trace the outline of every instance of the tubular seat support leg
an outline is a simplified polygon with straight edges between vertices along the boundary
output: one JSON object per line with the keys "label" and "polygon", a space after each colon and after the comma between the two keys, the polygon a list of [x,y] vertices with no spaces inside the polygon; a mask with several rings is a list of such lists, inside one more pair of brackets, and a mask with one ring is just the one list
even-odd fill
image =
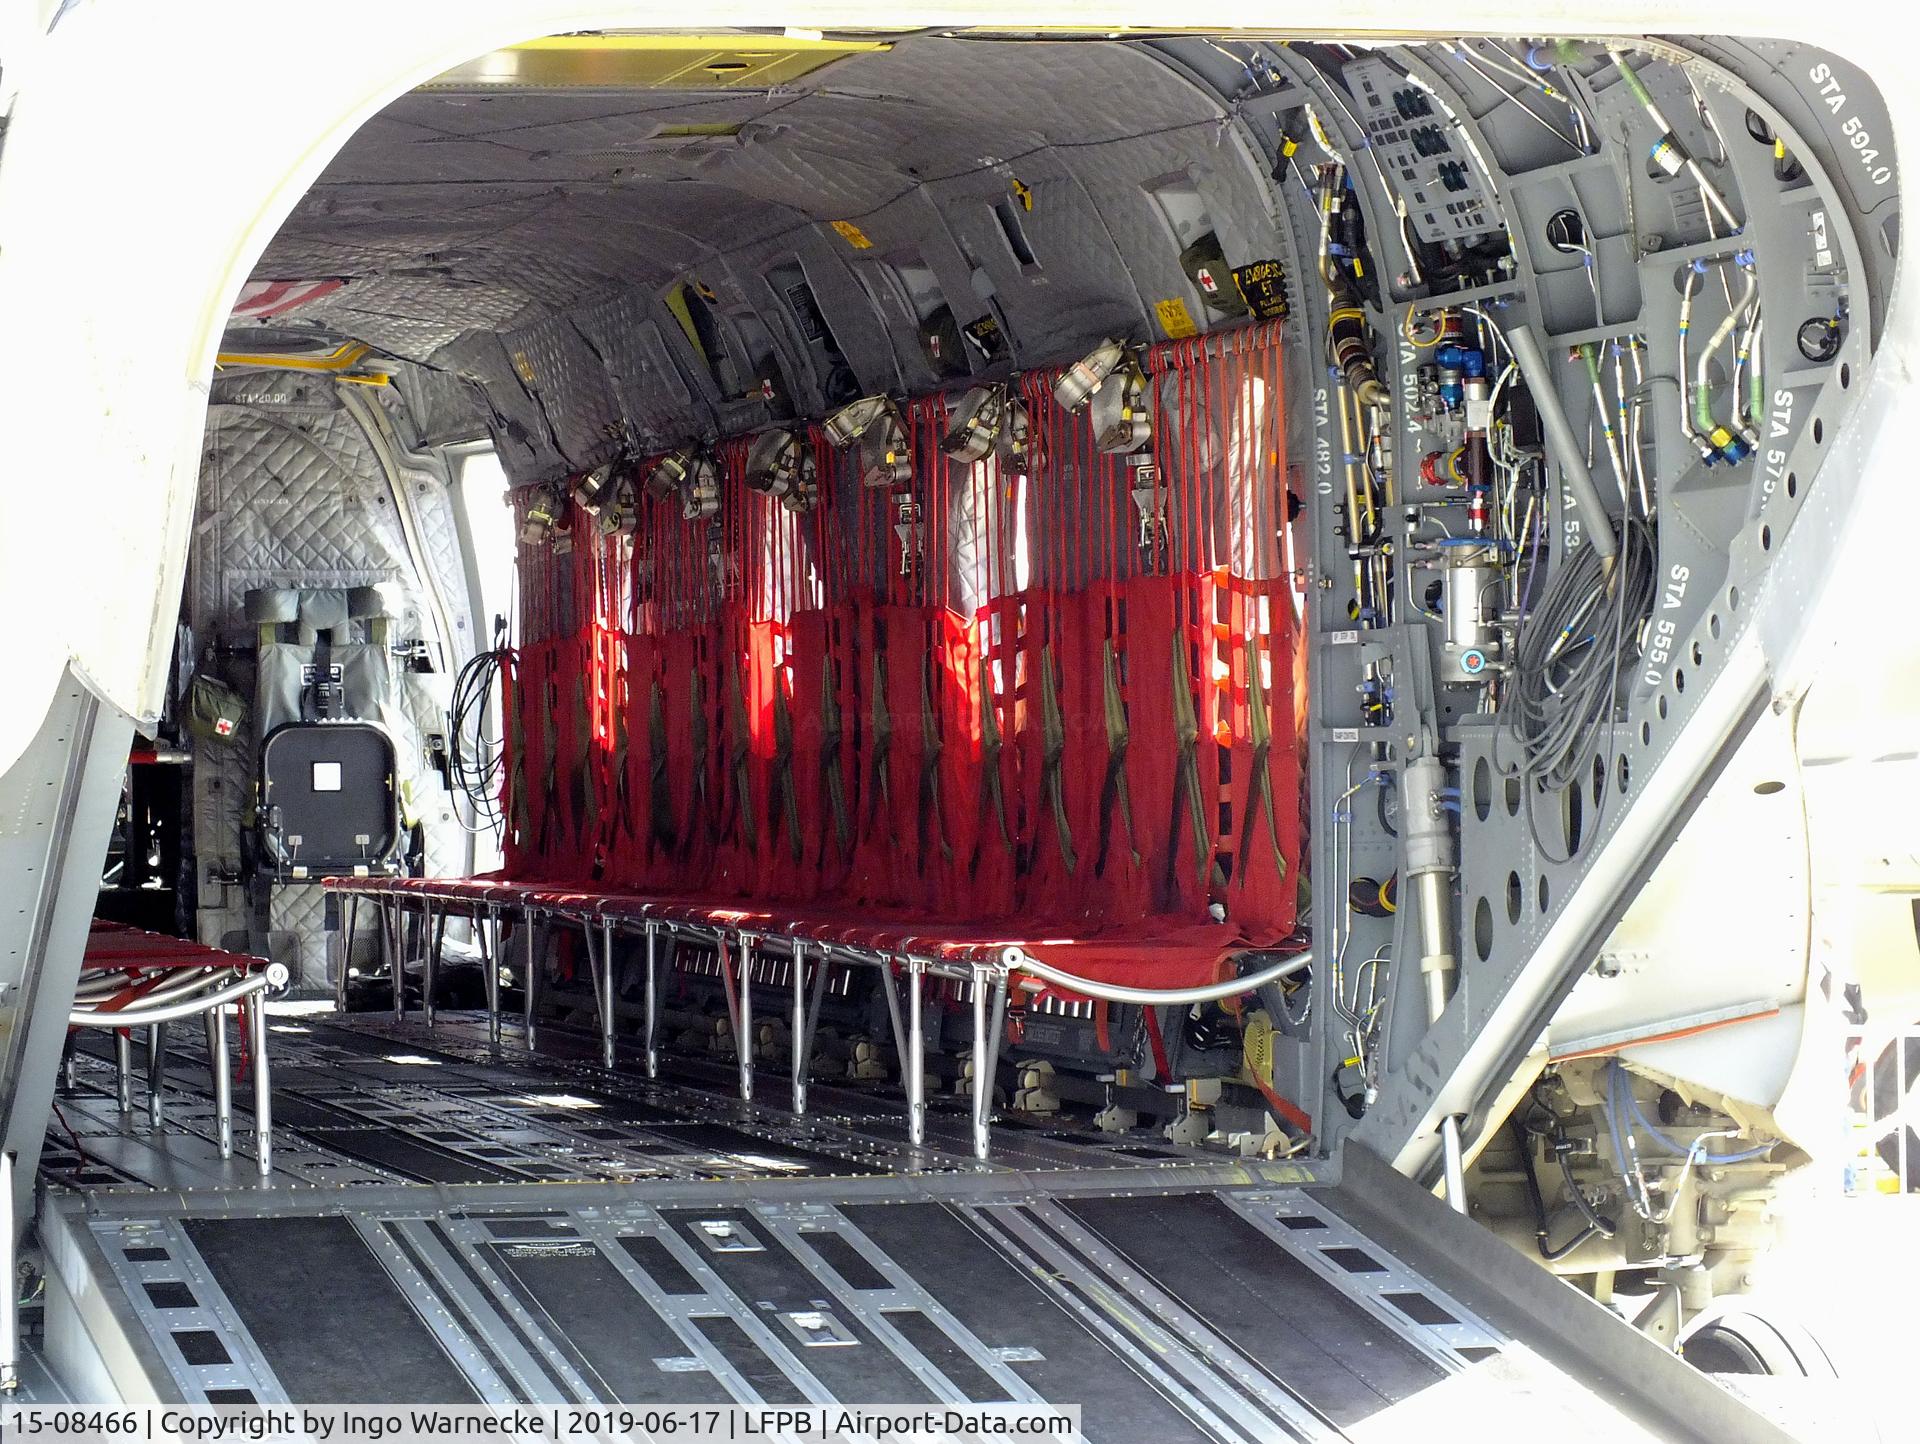
{"label": "tubular seat support leg", "polygon": [[207,1040],[210,1076],[214,1094],[218,1148],[221,1160],[232,1158],[233,1142],[231,1086],[224,1008],[216,1006],[205,1013],[204,1018]]}
{"label": "tubular seat support leg", "polygon": [[245,1002],[247,1023],[250,1029],[251,1063],[253,1078],[256,1133],[256,1156],[259,1173],[264,1177],[271,1174],[272,1111],[267,1046],[268,1034],[264,996],[257,994]]}
{"label": "tubular seat support leg", "polygon": [[164,1024],[154,1024],[148,1028],[148,1053],[149,1119],[152,1129],[159,1130],[163,1121],[163,1090],[165,1078],[166,1033]]}
{"label": "tubular seat support leg", "polygon": [[534,938],[535,926],[533,909],[529,906],[523,910],[523,924],[525,932],[523,947],[524,968],[523,987],[524,1028],[527,1047],[531,1051],[537,1050],[537,985],[538,967]]}
{"label": "tubular seat support leg", "polygon": [[476,923],[476,941],[481,960],[488,1018],[488,1035],[490,1044],[497,1045],[500,1041],[499,974],[497,955],[497,912],[490,903],[485,909],[484,918]]}
{"label": "tubular seat support leg", "polygon": [[344,922],[342,932],[342,949],[338,975],[335,985],[335,997],[336,1011],[343,1014],[347,1011],[348,991],[348,981],[357,929],[360,899],[358,895],[349,893],[346,899]]}
{"label": "tubular seat support leg", "polygon": [[648,920],[645,925],[645,1028],[644,1045],[646,1074],[649,1079],[658,1077],[659,1055],[657,1043],[658,1019],[658,993],[659,985],[657,948],[659,929],[654,921]]}
{"label": "tubular seat support leg", "polygon": [[1009,984],[1008,974],[1001,971],[993,981],[991,1004],[988,998],[987,974],[977,971],[973,981],[973,1020],[974,1034],[972,1094],[972,1141],[974,1158],[984,1162],[990,1154],[990,1128],[1000,1040],[1003,1032]]}

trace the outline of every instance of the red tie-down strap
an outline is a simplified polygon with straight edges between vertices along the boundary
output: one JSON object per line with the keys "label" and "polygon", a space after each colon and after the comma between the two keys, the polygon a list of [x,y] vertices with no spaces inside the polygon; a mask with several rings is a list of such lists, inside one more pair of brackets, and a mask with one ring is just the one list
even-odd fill
{"label": "red tie-down strap", "polygon": [[1291,929],[1296,916],[1299,843],[1299,761],[1293,733],[1291,602],[1286,579],[1259,582],[1224,577],[1216,590],[1221,649],[1231,686],[1222,690],[1221,734],[1231,756],[1227,802],[1231,828],[1223,839],[1230,877],[1226,900],[1229,917],[1252,937],[1276,940]]}
{"label": "red tie-down strap", "polygon": [[710,723],[705,709],[709,686],[701,671],[702,634],[675,631],[659,638],[660,666],[654,694],[663,725],[666,828],[656,812],[656,838],[664,831],[672,839],[670,852],[661,860],[658,882],[664,887],[693,887],[702,883],[711,846],[712,810]]}
{"label": "red tie-down strap", "polygon": [[[655,747],[665,727],[664,713],[656,716],[656,705],[663,702],[659,688],[660,645],[655,637],[627,635],[622,638],[621,730],[624,737],[624,776],[619,842],[609,860],[608,877],[621,885],[639,887],[647,882],[660,855],[672,852],[671,807],[655,805],[664,801],[665,755]],[[663,848],[660,832],[663,826],[668,834]]]}
{"label": "red tie-down strap", "polygon": [[923,699],[928,698],[927,673],[931,657],[932,609],[871,603],[861,607],[851,667],[860,676],[857,723],[860,788],[855,856],[849,883],[851,900],[864,904],[937,907],[943,870],[938,857],[944,847],[939,789],[923,785],[937,775],[938,751],[929,754]]}
{"label": "red tie-down strap", "polygon": [[[1017,687],[1024,604],[1021,594],[1007,593],[981,610],[966,652],[972,664],[965,687],[949,691],[953,706],[966,708],[965,729],[971,744],[969,775],[952,797],[953,815],[966,818],[967,847],[957,847],[950,908],[957,916],[985,919],[1010,917],[1019,908],[1020,861],[1029,829],[1021,789],[1020,754],[1022,719]],[[962,730],[962,718],[951,718],[949,736]]]}
{"label": "red tie-down strap", "polygon": [[745,670],[748,663],[745,630],[734,608],[727,608],[716,631],[708,672],[715,804],[714,849],[707,886],[722,896],[749,896],[757,880],[763,809],[753,781],[753,733],[749,722]]}

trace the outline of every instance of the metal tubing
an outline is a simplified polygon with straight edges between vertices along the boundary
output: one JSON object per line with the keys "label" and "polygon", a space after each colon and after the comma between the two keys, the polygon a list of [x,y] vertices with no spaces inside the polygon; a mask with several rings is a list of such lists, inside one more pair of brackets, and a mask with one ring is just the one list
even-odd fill
{"label": "metal tubing", "polygon": [[1584,447],[1579,443],[1562,407],[1554,376],[1531,330],[1524,325],[1508,325],[1504,335],[1540,416],[1552,458],[1557,462],[1580,511],[1586,537],[1601,558],[1611,564],[1620,546],[1608,511],[1603,504],[1586,461]]}
{"label": "metal tubing", "polygon": [[267,1052],[267,1028],[264,996],[256,996],[248,1004],[246,1010],[251,1039],[251,1060],[253,1075],[256,1135],[256,1154],[259,1173],[264,1177],[272,1172],[271,1153],[272,1111],[269,1068]]}
{"label": "metal tubing", "polygon": [[396,1022],[404,1021],[405,1012],[405,921],[404,910],[398,899],[394,898],[384,909],[386,914],[393,998],[393,1015]]}
{"label": "metal tubing", "polygon": [[602,1066],[610,1071],[615,1067],[616,1053],[616,1035],[614,1005],[613,946],[613,924],[607,920],[601,920],[600,968],[604,986],[601,1003]]}
{"label": "metal tubing", "polygon": [[117,1097],[119,1112],[124,1115],[132,1112],[132,1089],[131,1076],[132,1072],[130,1031],[123,1027],[115,1027],[114,1031],[117,1080]]}
{"label": "metal tubing", "polygon": [[[163,1024],[198,1015],[210,1007],[235,1001],[266,989],[271,983],[266,973],[258,973],[206,994],[159,1008],[103,1013],[85,1009],[76,1009],[69,1014],[69,1027],[107,1027],[115,1030]],[[124,1051],[127,1060],[126,1075],[131,1074],[130,1043]]]}
{"label": "metal tubing", "polygon": [[526,933],[524,945],[523,1009],[526,1044],[529,1051],[537,1051],[536,992],[537,967],[534,938],[534,911],[529,905],[523,910]]}
{"label": "metal tubing", "polygon": [[1083,996],[1107,1001],[1155,1006],[1168,1006],[1208,1002],[1252,992],[1311,966],[1311,954],[1296,954],[1266,969],[1207,987],[1183,989],[1144,989],[1104,983],[1065,972],[1028,955],[1018,947],[1004,949],[1003,960],[1008,969],[1027,972]]}
{"label": "metal tubing", "polygon": [[348,894],[346,901],[346,911],[344,920],[342,953],[335,991],[336,1011],[342,1015],[347,1011],[348,989],[348,979],[357,929],[360,898],[358,894]]}
{"label": "metal tubing", "polygon": [[907,966],[908,1008],[908,1055],[901,1060],[906,1083],[909,1112],[909,1144],[916,1149],[924,1147],[926,1122],[923,1003],[920,964],[909,958]]}
{"label": "metal tubing", "polygon": [[740,948],[739,985],[739,1030],[736,1042],[736,1050],[740,1073],[740,1096],[743,1102],[751,1102],[753,1097],[754,1021],[752,1007],[752,976],[753,936],[742,932],[738,937]]}
{"label": "metal tubing", "polygon": [[659,1054],[657,1044],[658,1018],[658,981],[657,958],[658,925],[650,919],[645,925],[645,1036],[644,1043],[646,1074],[650,1080],[658,1077]]}
{"label": "metal tubing", "polygon": [[1441,1126],[1445,1188],[1448,1204],[1463,1216],[1469,1212],[1464,1177],[1463,1148],[1460,1127],[1461,1115],[1449,1115],[1442,1120]]}
{"label": "metal tubing", "polygon": [[149,1024],[148,1031],[149,1122],[152,1128],[157,1131],[163,1123],[163,1106],[162,1091],[164,1086],[166,1041],[164,1020]]}
{"label": "metal tubing", "polygon": [[1009,985],[1008,975],[1002,972],[995,977],[992,1002],[989,1007],[986,986],[986,975],[976,975],[973,987],[974,1046],[973,1059],[973,1153],[977,1160],[986,1161],[990,1154],[990,1125],[1000,1037],[1003,1028]]}
{"label": "metal tubing", "polygon": [[231,1159],[233,1148],[231,1082],[223,1007],[217,1006],[208,1010],[204,1015],[209,1061],[209,1070],[213,1088],[219,1154],[222,1160]]}
{"label": "metal tubing", "polygon": [[974,1157],[978,1160],[986,1160],[989,1150],[987,1121],[990,1107],[991,1085],[985,1070],[987,1046],[988,1014],[987,996],[984,977],[976,976],[971,989],[971,1001],[973,1044],[971,1056],[972,1080],[972,1140]]}
{"label": "metal tubing", "polygon": [[497,1046],[501,1039],[501,1024],[499,1002],[498,926],[497,910],[489,903],[485,910],[485,918],[478,930],[478,943],[484,974],[485,995],[488,1014],[488,1034],[490,1044]]}
{"label": "metal tubing", "polygon": [[422,998],[424,1019],[428,1028],[433,1028],[435,1020],[434,996],[441,950],[444,941],[446,912],[443,908],[436,914],[432,901],[423,902],[423,941],[424,945]]}
{"label": "metal tubing", "polygon": [[806,1029],[806,951],[804,943],[796,939],[791,944],[790,951],[792,972],[791,1071],[791,1092],[792,1110],[796,1117],[804,1117],[807,1106],[807,1078],[811,1041]]}

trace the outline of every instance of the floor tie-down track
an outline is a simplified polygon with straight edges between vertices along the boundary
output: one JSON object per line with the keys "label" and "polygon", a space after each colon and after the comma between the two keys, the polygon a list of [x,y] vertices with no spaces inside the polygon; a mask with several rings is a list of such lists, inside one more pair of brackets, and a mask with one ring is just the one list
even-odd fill
{"label": "floor tie-down track", "polygon": [[[1352,1200],[1305,1166],[1236,1162],[1015,1125],[992,1165],[971,1162],[965,1107],[936,1111],[925,1148],[906,1147],[896,1099],[849,1088],[824,1088],[806,1120],[726,1098],[730,1069],[689,1063],[670,1080],[646,1081],[580,1061],[491,1049],[479,1020],[445,1018],[430,1044],[418,1026],[342,1027],[312,1021],[275,1037],[276,1174],[264,1184],[207,1145],[205,1112],[177,1085],[156,1136],[144,1110],[117,1115],[104,1059],[86,1058],[62,1114],[91,1163],[47,1196],[49,1363],[69,1386],[108,1382],[126,1398],[218,1402],[968,1403],[1004,1400],[1080,1404],[1089,1440],[1392,1438],[1468,1407],[1520,1409],[1564,1432],[1632,1438],[1632,1426],[1583,1383],[1550,1368],[1454,1281],[1446,1286],[1354,1225]],[[1397,1181],[1440,1229],[1456,1224],[1434,1200]]]}

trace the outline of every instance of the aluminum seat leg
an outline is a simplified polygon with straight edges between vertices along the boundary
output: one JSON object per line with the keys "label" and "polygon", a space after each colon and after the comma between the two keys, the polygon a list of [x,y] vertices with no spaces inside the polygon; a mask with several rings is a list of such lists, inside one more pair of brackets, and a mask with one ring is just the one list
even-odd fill
{"label": "aluminum seat leg", "polygon": [[350,893],[347,897],[343,931],[342,953],[335,991],[336,1012],[343,1014],[347,1011],[348,991],[348,981],[354,945],[358,929],[359,895]]}
{"label": "aluminum seat leg", "polygon": [[157,1131],[163,1124],[163,1102],[162,1093],[165,1076],[166,1033],[164,1024],[154,1024],[148,1028],[148,1060],[149,1120],[152,1128]]}
{"label": "aluminum seat leg", "polygon": [[248,1000],[247,1012],[250,1031],[254,1094],[256,1134],[256,1156],[259,1173],[264,1177],[272,1172],[271,1152],[272,1114],[269,1064],[267,1050],[268,1035],[264,994],[257,994]]}
{"label": "aluminum seat leg", "polygon": [[974,1030],[972,1111],[973,1154],[977,1160],[986,1161],[990,1153],[990,1125],[1000,1042],[1003,1031],[1009,984],[1007,975],[1003,973],[996,978],[990,1006],[984,975],[976,974],[973,987],[973,1008]]}
{"label": "aluminum seat leg", "polygon": [[646,1074],[649,1079],[657,1079],[659,1068],[659,1052],[657,1044],[659,983],[657,947],[659,929],[656,923],[650,921],[645,924],[645,1034],[644,1042]]}
{"label": "aluminum seat leg", "polygon": [[437,913],[430,902],[425,905],[423,913],[423,1012],[425,1024],[431,1029],[435,1021],[435,1001],[434,997],[446,926],[446,909],[442,908]]}
{"label": "aluminum seat leg", "polygon": [[114,1037],[117,1077],[117,1099],[119,1112],[124,1115],[132,1113],[132,1047],[130,1029],[116,1029],[112,1032]]}
{"label": "aluminum seat leg", "polygon": [[477,928],[477,943],[481,958],[488,1016],[488,1033],[490,1045],[498,1045],[501,1036],[499,998],[499,971],[497,959],[497,914],[491,905],[486,908],[484,919]]}
{"label": "aluminum seat leg", "polygon": [[909,1119],[909,1143],[917,1150],[925,1145],[926,1120],[923,999],[922,977],[919,963],[909,959],[907,967],[908,1005],[908,1056],[902,1060],[906,1078]]}
{"label": "aluminum seat leg", "polygon": [[538,969],[535,950],[533,910],[529,907],[525,911],[524,924],[526,932],[524,946],[523,1008],[526,1045],[530,1052],[537,1050],[537,987]]}
{"label": "aluminum seat leg", "polygon": [[207,1041],[210,1076],[214,1094],[218,1147],[221,1160],[231,1159],[233,1150],[232,1102],[227,1040],[223,1007],[213,1007],[204,1014]]}

